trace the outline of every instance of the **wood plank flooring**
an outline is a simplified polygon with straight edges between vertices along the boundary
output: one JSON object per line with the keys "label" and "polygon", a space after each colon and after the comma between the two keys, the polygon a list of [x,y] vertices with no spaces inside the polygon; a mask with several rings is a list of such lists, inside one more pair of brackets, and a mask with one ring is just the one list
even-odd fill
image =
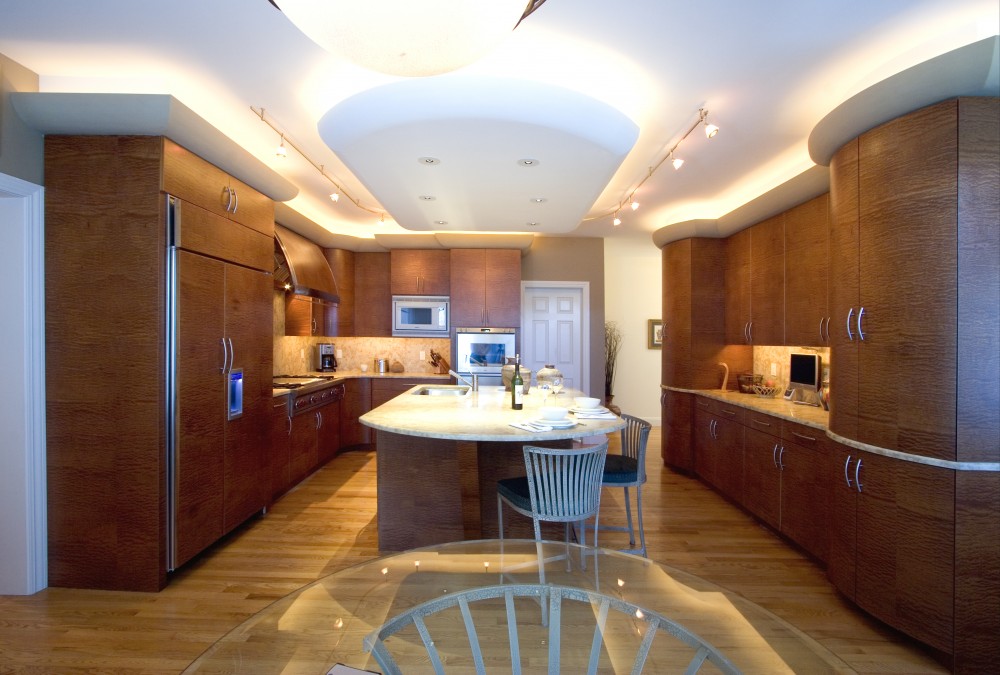
{"label": "wood plank flooring", "polygon": [[[49,588],[31,597],[0,596],[0,673],[179,673],[220,637],[271,602],[320,577],[377,555],[375,455],[368,451],[343,453],[274,505],[265,516],[255,518],[177,573],[167,588],[155,594]],[[655,427],[649,439],[648,482],[643,493],[648,552],[653,560],[672,565],[734,591],[783,618],[836,654],[858,673],[947,673],[925,648],[856,610],[833,590],[819,566],[699,482],[663,468],[658,455],[660,429]],[[623,523],[622,490],[607,490],[602,497],[602,521],[608,524]],[[627,535],[603,532],[599,543],[609,548],[627,548]],[[243,672],[254,673],[250,663]]]}

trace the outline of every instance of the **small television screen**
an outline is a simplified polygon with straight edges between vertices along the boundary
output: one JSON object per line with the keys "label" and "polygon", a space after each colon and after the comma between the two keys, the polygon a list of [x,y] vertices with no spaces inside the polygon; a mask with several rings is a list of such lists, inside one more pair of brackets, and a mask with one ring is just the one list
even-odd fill
{"label": "small television screen", "polygon": [[820,356],[816,354],[791,354],[790,361],[790,388],[800,388],[812,390],[818,390],[820,386],[821,370]]}

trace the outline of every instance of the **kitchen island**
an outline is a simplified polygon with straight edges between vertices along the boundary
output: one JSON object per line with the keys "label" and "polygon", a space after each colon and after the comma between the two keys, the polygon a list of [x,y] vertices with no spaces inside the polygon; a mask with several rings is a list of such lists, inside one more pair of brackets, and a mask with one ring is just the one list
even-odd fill
{"label": "kitchen island", "polygon": [[[461,395],[420,394],[422,387],[417,386],[363,415],[359,421],[377,431],[378,530],[380,550],[397,551],[451,541],[498,537],[496,506],[496,480],[525,474],[522,449],[525,444],[570,448],[575,440],[601,436],[620,430],[625,424],[621,417],[605,420],[586,419],[567,429],[527,431],[509,425],[539,419],[542,397],[536,389],[525,395],[523,411],[511,410],[509,393],[493,386]],[[529,519],[512,519],[505,536],[532,537]],[[569,390],[547,401],[571,408],[574,396],[583,394]]]}

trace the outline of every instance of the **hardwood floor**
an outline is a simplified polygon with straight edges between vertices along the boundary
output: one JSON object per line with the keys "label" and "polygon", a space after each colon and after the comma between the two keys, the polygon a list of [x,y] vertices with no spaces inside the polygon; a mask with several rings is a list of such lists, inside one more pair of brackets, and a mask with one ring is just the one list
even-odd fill
{"label": "hardwood floor", "polygon": [[[49,588],[31,597],[0,596],[0,673],[179,673],[220,637],[271,602],[320,577],[377,555],[375,454],[356,450],[339,456],[274,505],[264,517],[255,518],[177,573],[166,589],[155,594]],[[737,592],[788,621],[841,658],[850,668],[859,673],[948,673],[923,647],[863,614],[836,594],[819,566],[699,482],[663,468],[658,455],[660,429],[655,427],[649,439],[648,482],[644,490],[644,510],[649,556]],[[622,523],[622,490],[607,490],[602,497],[602,520],[607,524]],[[627,534],[601,533],[600,543],[607,548],[627,547]],[[250,664],[243,672],[255,672]]]}

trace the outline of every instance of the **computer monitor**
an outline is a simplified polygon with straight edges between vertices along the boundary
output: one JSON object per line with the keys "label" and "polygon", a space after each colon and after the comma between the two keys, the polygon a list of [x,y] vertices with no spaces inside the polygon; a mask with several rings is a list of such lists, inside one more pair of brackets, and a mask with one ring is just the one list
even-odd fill
{"label": "computer monitor", "polygon": [[790,357],[790,366],[789,389],[804,389],[810,391],[818,391],[821,384],[821,360],[819,354],[798,354],[792,353]]}

